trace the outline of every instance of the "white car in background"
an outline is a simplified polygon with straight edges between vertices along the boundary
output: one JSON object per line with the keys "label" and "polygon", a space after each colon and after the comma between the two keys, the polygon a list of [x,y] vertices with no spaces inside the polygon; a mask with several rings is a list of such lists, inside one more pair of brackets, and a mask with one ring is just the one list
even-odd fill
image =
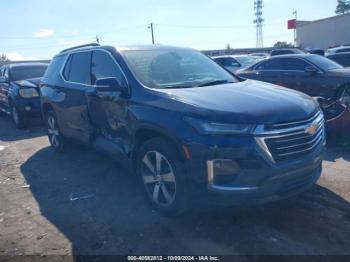
{"label": "white car in background", "polygon": [[255,58],[260,61],[266,59],[270,57],[271,56],[267,53],[252,53],[249,55]]}
{"label": "white car in background", "polygon": [[246,68],[262,60],[250,55],[226,55],[224,56],[213,57],[212,59],[222,66],[226,68],[228,70],[233,73],[240,69]]}
{"label": "white car in background", "polygon": [[350,46],[339,46],[341,47],[331,48],[326,51],[325,57],[326,56],[327,56],[340,53],[350,52]]}

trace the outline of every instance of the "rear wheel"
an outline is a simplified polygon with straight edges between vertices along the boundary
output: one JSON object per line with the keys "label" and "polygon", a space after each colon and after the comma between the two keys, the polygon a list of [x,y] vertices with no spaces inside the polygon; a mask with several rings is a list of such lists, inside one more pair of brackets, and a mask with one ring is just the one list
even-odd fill
{"label": "rear wheel", "polygon": [[12,103],[10,108],[11,112],[11,117],[13,122],[17,129],[18,128],[24,128],[26,125],[27,121],[24,115],[18,111],[17,107],[13,104]]}
{"label": "rear wheel", "polygon": [[60,131],[57,121],[57,119],[53,111],[49,111],[46,115],[46,122],[47,130],[49,141],[53,149],[58,152],[63,152],[66,146],[65,144],[65,140]]}
{"label": "rear wheel", "polygon": [[179,215],[187,210],[189,203],[189,199],[187,187],[187,183],[184,169],[178,156],[177,151],[173,149],[175,147],[163,138],[156,138],[148,141],[141,146],[138,156],[137,165],[137,173],[140,176],[144,186],[146,194],[152,205],[159,211],[169,215]]}

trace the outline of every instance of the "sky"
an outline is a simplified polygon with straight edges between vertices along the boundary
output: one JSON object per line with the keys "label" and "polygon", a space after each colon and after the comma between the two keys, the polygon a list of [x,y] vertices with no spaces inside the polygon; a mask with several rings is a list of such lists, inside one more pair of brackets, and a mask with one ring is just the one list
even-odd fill
{"label": "sky", "polygon": [[[151,21],[154,25],[155,42],[161,44],[192,47],[200,50],[217,49],[224,49],[228,43],[233,48],[247,48],[256,46],[256,29],[253,23],[254,17],[254,0],[106,0],[10,0],[2,0],[1,7],[0,53],[5,53],[11,60],[40,59],[50,59],[61,50],[73,46],[93,42],[98,35],[103,45],[118,45],[151,44],[151,35],[148,27]],[[265,20],[263,29],[264,41],[264,46],[268,47],[279,41],[293,42],[293,31],[287,29],[287,20],[293,18],[293,11],[298,10],[298,20],[313,20],[333,16],[337,0],[264,0],[263,16]]]}

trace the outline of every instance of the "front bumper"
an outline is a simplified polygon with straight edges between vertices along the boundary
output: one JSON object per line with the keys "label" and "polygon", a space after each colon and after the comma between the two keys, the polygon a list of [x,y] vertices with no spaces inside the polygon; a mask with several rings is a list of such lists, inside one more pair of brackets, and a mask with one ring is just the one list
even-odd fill
{"label": "front bumper", "polygon": [[41,115],[40,97],[34,98],[23,98],[17,97],[14,101],[16,107],[19,112],[20,113],[27,116],[34,117],[40,117]]}
{"label": "front bumper", "polygon": [[[190,161],[187,161],[187,170],[192,187],[191,191],[195,198],[207,202],[212,202],[218,205],[244,205],[257,204],[280,200],[300,193],[312,187],[318,180],[322,172],[322,161],[325,148],[323,144],[303,158],[279,163],[275,163],[269,160],[261,151],[254,138],[250,137],[211,137],[211,139],[198,137],[197,140],[187,144],[192,157]],[[210,183],[210,179],[208,179],[208,161],[215,159],[230,159],[239,164],[240,170],[232,179],[225,184],[220,184]]]}

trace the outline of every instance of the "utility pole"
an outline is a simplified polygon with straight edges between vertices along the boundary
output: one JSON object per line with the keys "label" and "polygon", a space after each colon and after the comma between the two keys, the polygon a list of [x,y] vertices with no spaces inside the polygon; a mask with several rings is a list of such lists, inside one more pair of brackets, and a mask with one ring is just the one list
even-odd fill
{"label": "utility pole", "polygon": [[151,30],[152,42],[153,46],[155,43],[154,36],[154,32],[153,23],[150,23],[149,27],[147,27]]}
{"label": "utility pole", "polygon": [[255,17],[254,24],[256,24],[256,47],[259,48],[263,48],[263,31],[262,31],[264,19],[262,17],[262,10],[264,6],[263,4],[263,0],[255,0],[254,3]]}
{"label": "utility pole", "polygon": [[293,14],[295,17],[295,21],[294,36],[294,47],[297,47],[297,30],[296,32],[297,28],[297,25],[298,13],[296,9],[293,13]]}
{"label": "utility pole", "polygon": [[99,44],[100,44],[101,39],[100,38],[97,34],[97,36],[95,38],[96,43]]}

